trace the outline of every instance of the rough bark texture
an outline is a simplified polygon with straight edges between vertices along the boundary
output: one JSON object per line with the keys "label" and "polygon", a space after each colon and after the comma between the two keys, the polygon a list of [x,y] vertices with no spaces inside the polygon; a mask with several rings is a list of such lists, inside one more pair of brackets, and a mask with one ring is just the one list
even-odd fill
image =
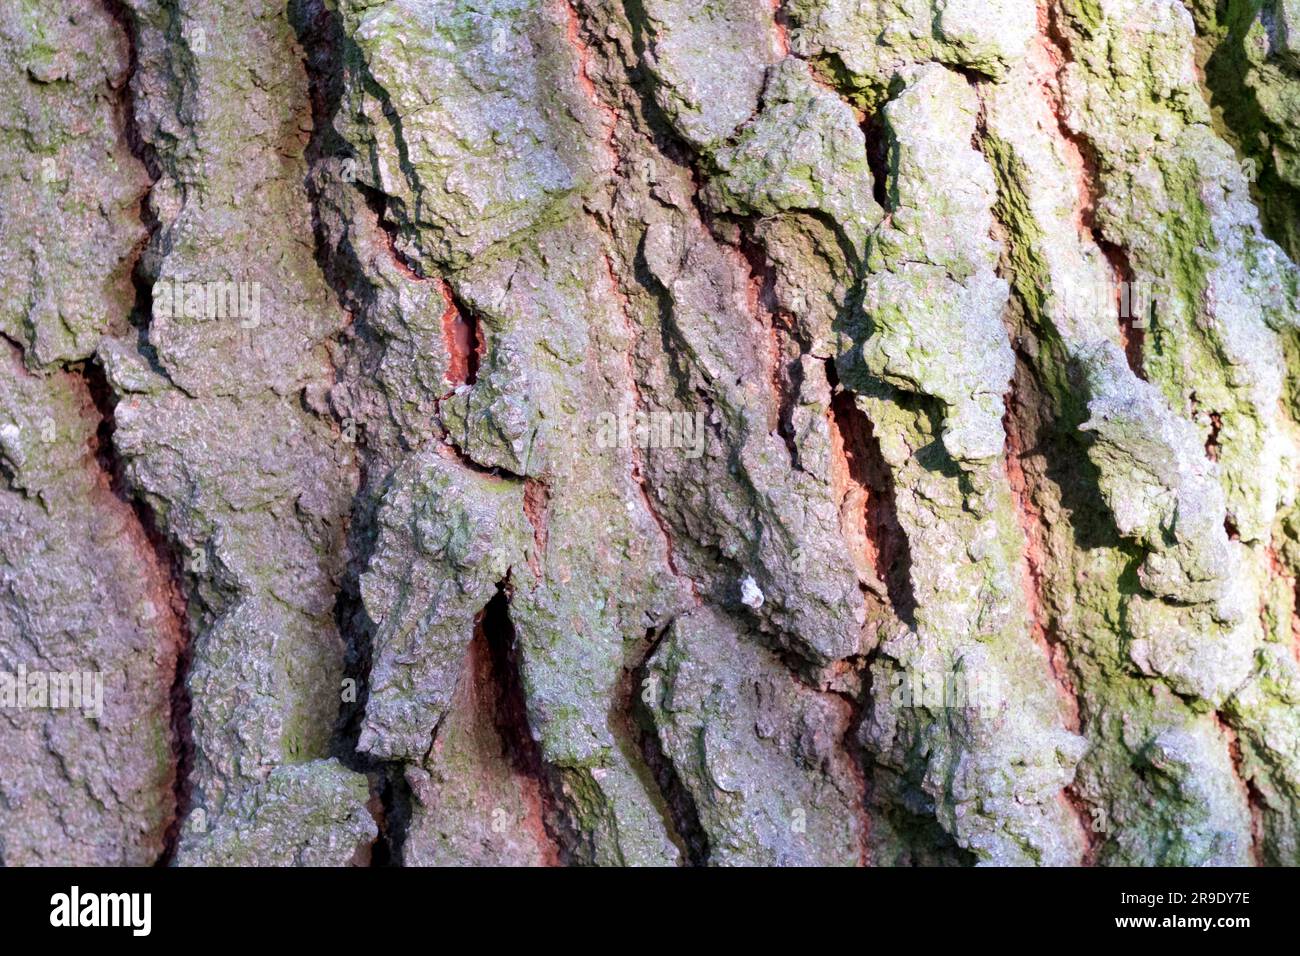
{"label": "rough bark texture", "polygon": [[5,703],[0,718],[0,862],[15,864],[1179,865],[1300,863],[1300,390],[1300,0],[174,0],[9,0],[0,11],[0,222],[0,670],[102,672],[102,714]]}

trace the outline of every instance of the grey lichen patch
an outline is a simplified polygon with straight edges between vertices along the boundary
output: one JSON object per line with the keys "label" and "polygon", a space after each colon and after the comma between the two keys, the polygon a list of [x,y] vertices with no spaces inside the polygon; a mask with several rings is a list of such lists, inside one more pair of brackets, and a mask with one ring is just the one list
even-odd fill
{"label": "grey lichen patch", "polygon": [[792,25],[791,42],[794,52],[815,62],[842,93],[872,112],[887,99],[896,74],[929,61],[970,70],[999,78],[1021,56],[1034,33],[1036,14],[1035,0],[894,0],[866,5],[840,0],[795,0],[786,7]]}
{"label": "grey lichen patch", "polygon": [[634,22],[640,31],[645,63],[656,79],[655,100],[679,133],[692,146],[711,150],[726,142],[756,112],[764,82],[765,67],[777,61],[781,54],[770,8],[743,0],[726,0],[702,5],[678,0],[640,0],[634,12]]}
{"label": "grey lichen patch", "polygon": [[715,209],[739,215],[777,216],[788,211],[829,218],[844,241],[860,254],[867,235],[883,215],[872,196],[872,180],[861,133],[853,113],[842,100],[815,81],[807,63],[790,56],[768,70],[761,111],[737,133],[734,143],[720,147],[711,155],[719,170],[705,189],[705,197]]}
{"label": "grey lichen patch", "polygon": [[[1076,216],[1079,182],[1070,173],[1068,142],[1056,136],[1045,102],[1025,109],[1023,85],[1034,81],[1022,72],[988,93],[986,146],[999,172],[1000,214],[1011,228],[1008,252],[1018,297],[1028,311],[1028,324],[1017,323],[1017,338],[1034,375],[1018,379],[1021,388],[1034,379],[1046,393],[1022,392],[1012,415],[1036,448],[1021,458],[1044,534],[1040,564],[1045,621],[1068,651],[1089,749],[1079,765],[1074,787],[1098,862],[1140,864],[1242,861],[1249,850],[1249,821],[1227,757],[1227,743],[1203,710],[1199,716],[1163,684],[1140,676],[1158,677],[1151,648],[1169,646],[1164,637],[1197,635],[1196,630],[1148,631],[1147,641],[1134,642],[1133,629],[1143,612],[1166,606],[1151,597],[1129,596],[1135,548],[1119,539],[1113,506],[1124,512],[1139,486],[1102,500],[1100,487],[1142,474],[1133,462],[1100,474],[1078,470],[1080,425],[1089,413],[1079,397],[1069,354],[1092,354],[1096,369],[1107,369],[1107,385],[1089,394],[1128,395],[1141,406],[1125,420],[1140,421],[1143,436],[1166,432],[1183,438],[1176,455],[1168,447],[1149,453],[1160,473],[1184,460],[1202,495],[1217,496],[1196,458],[1198,451],[1152,389],[1134,377],[1117,346],[1108,296],[1099,312],[1095,299],[1076,290],[1098,288],[1101,253],[1080,230]],[[1196,665],[1196,653],[1155,654],[1164,669],[1221,690],[1221,679]],[[1226,653],[1238,670],[1228,681],[1240,681],[1241,656],[1231,641],[1217,640],[1206,661]],[[1172,492],[1147,489],[1145,500],[1173,501]],[[1148,438],[1126,453],[1159,446]],[[1165,743],[1179,759],[1151,757],[1166,752]],[[1104,471],[1108,451],[1096,449]],[[1175,656],[1191,669],[1172,664]]]}
{"label": "grey lichen patch", "polygon": [[165,376],[159,373],[139,350],[135,342],[127,338],[116,338],[106,337],[100,341],[94,360],[103,372],[106,381],[116,395],[135,394],[158,394],[168,389],[170,385]]}
{"label": "grey lichen patch", "polygon": [[[577,84],[580,66],[565,36],[567,29],[561,5],[533,0],[501,0],[473,5],[447,0],[401,0],[384,4],[346,2],[339,4],[349,47],[347,92],[336,125],[360,152],[359,179],[393,198],[393,212],[404,227],[401,244],[415,259],[423,255],[459,268],[497,244],[524,238],[538,223],[572,214],[574,197],[611,170],[611,158],[602,145],[604,119]],[[486,163],[494,174],[482,175]]]}
{"label": "grey lichen patch", "polygon": [[206,818],[193,813],[176,864],[184,866],[343,866],[367,863],[370,849],[379,831],[366,805],[370,799],[366,778],[332,759],[276,768],[265,781],[243,794],[239,806],[218,817]]}
{"label": "grey lichen patch", "polygon": [[858,865],[861,861],[864,824],[860,812],[863,782],[838,739],[849,732],[850,714],[847,702],[802,685],[781,662],[721,613],[703,608],[676,620],[651,660],[644,689],[662,747],[692,797],[708,842],[710,865]]}
{"label": "grey lichen patch", "polygon": [[524,514],[522,483],[478,474],[428,448],[412,455],[395,473],[379,508],[374,556],[360,583],[366,611],[374,625],[370,692],[358,749],[382,757],[418,761],[430,748],[435,730],[445,716],[458,680],[476,618],[513,566],[524,567],[533,536]]}
{"label": "grey lichen patch", "polygon": [[[671,840],[665,815],[646,787],[647,775],[635,750],[631,728],[619,716],[640,635],[621,615],[620,602],[594,597],[583,600],[561,581],[548,579],[535,589],[516,592],[510,614],[517,628],[529,728],[536,735],[542,759],[551,770],[550,783],[562,805],[570,855],[574,861],[594,865],[676,865],[680,853]],[[572,562],[572,572],[579,581],[595,582],[595,574],[609,571]]]}
{"label": "grey lichen patch", "polygon": [[992,172],[982,155],[968,146],[975,132],[979,100],[964,78],[938,65],[922,68],[904,91],[885,108],[895,208],[873,238],[865,308],[872,332],[862,348],[867,369],[882,380],[903,389],[939,399],[945,407],[943,442],[948,453],[959,462],[989,461],[1002,453],[1003,400],[1014,362],[1001,316],[1009,295],[1008,283],[997,274],[999,247],[990,237],[995,186]]}

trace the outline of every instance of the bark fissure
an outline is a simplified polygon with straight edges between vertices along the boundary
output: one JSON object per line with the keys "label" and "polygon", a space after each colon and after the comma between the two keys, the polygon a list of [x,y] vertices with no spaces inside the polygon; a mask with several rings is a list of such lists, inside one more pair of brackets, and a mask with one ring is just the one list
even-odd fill
{"label": "bark fissure", "polygon": [[896,199],[889,187],[889,152],[888,137],[885,130],[883,111],[878,110],[862,121],[861,126],[864,138],[864,147],[872,178],[873,199],[886,212],[886,221],[894,213],[896,206]]}
{"label": "bark fissure", "polygon": [[539,479],[529,478],[524,481],[524,504],[525,514],[533,530],[535,550],[529,557],[530,565],[534,575],[540,579],[543,573],[548,537],[548,511],[550,496],[550,490],[546,483]]}
{"label": "bark fissure", "polygon": [[1022,401],[1033,401],[1021,395],[1021,390],[1031,379],[1031,374],[1022,356],[1017,355],[1017,369],[1007,401],[1007,412],[1004,421],[1006,436],[1006,469],[1019,526],[1026,539],[1025,559],[1023,563],[1025,599],[1031,634],[1045,652],[1055,681],[1068,707],[1070,717],[1067,725],[1074,733],[1081,730],[1080,706],[1069,664],[1068,650],[1057,632],[1052,614],[1047,610],[1044,595],[1048,573],[1046,566],[1048,560],[1045,524],[1041,510],[1034,500],[1034,480],[1026,470],[1024,463],[1026,457],[1037,454],[1024,430],[1026,425],[1017,412]]}
{"label": "bark fissure", "polygon": [[141,540],[140,554],[149,564],[164,590],[158,595],[175,648],[175,666],[169,693],[170,723],[170,747],[174,770],[172,789],[175,811],[164,832],[163,849],[155,865],[168,866],[175,857],[181,827],[191,806],[193,783],[191,777],[195,752],[190,718],[192,705],[187,680],[192,657],[189,610],[183,582],[184,570],[183,562],[161,527],[152,508],[131,491],[125,476],[125,464],[116,454],[113,446],[114,412],[118,401],[100,366],[94,362],[86,362],[77,372],[99,417],[99,425],[94,440],[94,457],[112,495],[129,509],[134,518],[134,536]]}
{"label": "bark fissure", "polygon": [[[1065,705],[1067,728],[1075,733],[1086,734],[1077,676],[1071,663],[1070,650],[1059,630],[1046,593],[1050,576],[1049,529],[1035,498],[1043,475],[1039,468],[1027,469],[1026,463],[1030,457],[1044,454],[1024,412],[1025,407],[1046,402],[1045,396],[1034,390],[1034,376],[1031,365],[1021,350],[1016,349],[1016,369],[1007,398],[1004,428],[1006,435],[1006,471],[1019,524],[1025,536],[1026,547],[1023,565],[1025,598],[1032,637],[1045,653],[1053,681]],[[1078,820],[1084,843],[1083,866],[1095,866],[1100,846],[1092,810],[1072,782],[1062,794]]]}
{"label": "bark fissure", "polygon": [[741,235],[740,249],[748,267],[749,308],[751,313],[762,318],[769,337],[768,357],[772,392],[775,398],[773,412],[770,419],[770,430],[780,435],[788,450],[792,470],[802,471],[793,420],[801,383],[803,357],[808,354],[809,345],[799,339],[793,317],[781,308],[776,295],[776,271],[765,252],[754,240]]}
{"label": "bark fissure", "polygon": [[832,360],[827,360],[828,375],[835,390],[828,416],[832,437],[832,477],[840,509],[841,525],[846,542],[862,569],[871,572],[865,580],[878,582],[874,589],[887,599],[894,615],[909,627],[915,627],[916,598],[911,583],[911,554],[906,533],[898,521],[892,473],[882,455],[870,419],[857,405],[851,391],[839,387]]}
{"label": "bark fissure", "polygon": [[[638,443],[633,441],[629,450],[631,466],[631,477],[645,508],[661,535],[667,565],[673,574],[686,582],[697,604],[701,601],[697,584],[688,574],[680,570],[676,560],[672,529],[655,505],[647,481],[644,464]],[[628,342],[625,353],[626,372],[633,412],[642,412],[645,406],[637,374],[636,359],[639,337],[631,307],[608,253],[604,253],[603,260],[605,270],[612,293],[619,303]]]}
{"label": "bark fissure", "polygon": [[438,284],[446,306],[441,318],[444,340],[451,359],[448,372],[448,378],[453,386],[471,386],[476,383],[479,368],[486,346],[482,324],[474,313],[456,298],[449,283],[443,280]]}
{"label": "bark fissure", "polygon": [[[1127,250],[1106,237],[1097,221],[1097,211],[1103,195],[1099,158],[1096,146],[1082,133],[1072,129],[1066,118],[1066,107],[1062,85],[1071,59],[1069,41],[1058,22],[1059,12],[1053,0],[1040,0],[1038,7],[1038,33],[1027,61],[1038,91],[1054,119],[1059,147],[1074,175],[1078,199],[1075,220],[1082,240],[1094,244],[1102,253],[1110,269],[1121,345],[1132,371],[1141,379],[1147,379],[1144,367],[1148,324],[1154,304],[1139,293]],[[1144,314],[1138,315],[1134,309],[1144,308]]]}
{"label": "bark fissure", "polygon": [[1251,838],[1250,854],[1253,866],[1262,866],[1261,837],[1263,828],[1264,802],[1263,797],[1253,779],[1245,770],[1245,762],[1239,734],[1221,714],[1215,713],[1215,719],[1222,734],[1226,740],[1234,779],[1250,814]]}
{"label": "bark fissure", "polygon": [[629,725],[636,730],[635,739],[641,759],[651,776],[662,804],[671,837],[683,854],[687,865],[697,867],[707,866],[709,862],[708,836],[700,821],[699,812],[695,802],[663,747],[657,733],[654,716],[647,704],[647,697],[654,689],[649,673],[649,662],[667,634],[670,624],[648,630],[646,637],[647,647],[636,667],[631,670],[625,710],[630,717]]}
{"label": "bark fissure", "polygon": [[510,583],[504,580],[499,585],[496,593],[480,615],[476,626],[488,646],[491,659],[491,677],[495,702],[495,723],[503,744],[503,754],[525,782],[526,822],[545,851],[547,860],[553,865],[566,863],[572,856],[572,836],[565,831],[553,770],[545,763],[541,748],[529,724],[527,698],[518,653],[516,634],[510,615]]}
{"label": "bark fissure", "polygon": [[[392,477],[383,477],[372,487],[369,474],[373,465],[363,432],[358,438],[353,459],[358,475],[358,489],[346,514],[345,536],[348,561],[335,597],[334,620],[344,644],[343,686],[352,692],[340,694],[340,706],[329,751],[348,768],[366,775],[370,796],[367,806],[379,833],[361,863],[372,867],[400,866],[411,815],[412,792],[401,761],[379,759],[358,749],[369,696],[374,656],[374,626],[361,597],[360,576],[373,558],[376,542],[375,513]],[[340,145],[332,124],[342,96],[341,69],[343,30],[337,13],[319,0],[291,0],[289,15],[303,52],[313,124],[305,153],[308,169],[305,186],[311,212],[315,262],[349,322],[338,344],[341,350],[348,347],[347,338],[358,334],[354,308],[366,298],[348,278],[361,276],[365,269],[354,253],[331,246],[321,212],[326,187],[321,174],[322,165]],[[394,266],[408,281],[427,281],[397,248],[395,230],[385,218],[387,197],[356,182],[350,182],[373,217]],[[331,421],[337,433],[355,426],[331,406]],[[332,354],[331,374],[337,382],[342,360],[337,352]],[[440,283],[449,313],[454,307],[449,288]]]}

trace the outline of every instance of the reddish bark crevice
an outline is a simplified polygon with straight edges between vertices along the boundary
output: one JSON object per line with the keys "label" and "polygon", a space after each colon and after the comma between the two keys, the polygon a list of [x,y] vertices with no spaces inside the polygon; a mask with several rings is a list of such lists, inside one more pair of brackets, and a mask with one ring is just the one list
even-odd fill
{"label": "reddish bark crevice", "polygon": [[[573,0],[562,0],[566,18],[566,40],[577,54],[579,66],[579,82],[591,103],[608,118],[607,147],[613,158],[613,171],[618,173],[624,164],[616,145],[618,128],[623,116],[619,109],[602,98],[592,77],[593,50],[584,34],[586,27]],[[696,605],[702,603],[697,583],[678,566],[672,528],[656,507],[649,487],[640,449],[634,441],[630,450],[630,476],[645,509],[662,538],[665,562],[671,574],[686,584]],[[601,254],[610,293],[618,304],[624,325],[627,344],[623,354],[631,408],[634,412],[645,409],[636,366],[636,354],[640,339],[635,316],[609,252],[603,250]],[[589,212],[594,229],[604,237],[605,231],[598,213]],[[698,187],[693,194],[697,200],[700,192],[697,174],[691,163],[682,160]],[[638,93],[644,107],[654,111],[653,98],[642,90]],[[611,37],[597,34],[592,37],[599,47],[611,42]],[[626,78],[633,92],[640,90],[630,73]],[[675,143],[683,157],[688,152],[681,143]],[[700,227],[707,234],[709,229],[702,221]],[[615,66],[622,60],[615,54]]]}
{"label": "reddish bark crevice", "polygon": [[[1004,464],[1012,501],[1025,541],[1021,586],[1030,634],[1045,655],[1049,674],[1061,702],[1066,727],[1076,734],[1083,731],[1082,709],[1066,647],[1045,604],[1045,584],[1050,556],[1047,539],[1047,524],[1035,497],[1037,485],[1045,479],[1042,470],[1025,468],[1034,453],[1030,445],[1035,430],[1029,403],[1047,400],[1034,385],[1033,366],[1015,345],[1019,337],[1015,327],[1008,328],[1015,355],[1015,369],[1005,403],[1004,432],[1006,436]],[[1060,33],[1050,0],[1040,0],[1037,9],[1037,33],[1026,55],[1030,86],[1025,107],[1037,101],[1042,112],[1038,126],[1049,135],[1054,134],[1059,151],[1073,178],[1077,200],[1072,216],[1082,244],[1095,243],[1112,263],[1117,315],[1122,313],[1122,272],[1116,265],[1122,250],[1103,241],[1095,216],[1100,194],[1097,156],[1086,139],[1068,127],[1061,81],[1068,62],[1068,44]],[[1068,809],[1078,825],[1083,849],[1082,866],[1095,866],[1102,847],[1101,835],[1093,828],[1093,808],[1072,781],[1056,797]],[[974,147],[985,154],[986,104],[982,102]],[[1140,375],[1140,353],[1135,357],[1125,339],[1125,349],[1131,367]],[[1006,248],[1005,226],[999,222],[996,239]],[[999,275],[1007,269],[1005,257]]]}
{"label": "reddish bark crevice", "polygon": [[548,538],[548,512],[550,493],[548,486],[541,480],[533,478],[526,478],[524,484],[524,508],[525,514],[533,530],[535,549],[529,557],[529,564],[535,576],[541,578]]}
{"label": "reddish bark crevice", "polygon": [[791,55],[791,45],[789,37],[789,26],[788,17],[783,8],[783,0],[769,0],[773,16],[775,40],[775,48],[778,55],[783,58]]}
{"label": "reddish bark crevice", "polygon": [[[1047,0],[1040,0],[1038,7],[1038,33],[1030,48],[1026,59],[1033,82],[1050,115],[1061,151],[1074,176],[1079,201],[1074,211],[1074,220],[1082,241],[1093,243],[1102,253],[1110,267],[1121,344],[1131,370],[1140,378],[1147,379],[1143,370],[1147,323],[1151,304],[1142,301],[1135,291],[1135,275],[1124,249],[1104,237],[1096,216],[1102,192],[1097,151],[1085,136],[1071,129],[1067,121],[1063,89],[1063,74],[1070,61],[1068,40],[1062,33],[1056,19],[1056,8]],[[1134,313],[1139,304],[1145,310],[1143,315]]]}
{"label": "reddish bark crevice", "polygon": [[1263,797],[1251,778],[1244,773],[1244,757],[1239,736],[1236,730],[1230,726],[1221,714],[1216,713],[1215,718],[1226,740],[1234,777],[1246,803],[1251,817],[1251,840],[1250,855],[1253,866],[1263,866],[1261,850],[1262,825],[1265,809]]}
{"label": "reddish bark crevice", "polygon": [[814,83],[841,100],[851,111],[860,123],[864,118],[864,111],[850,98],[843,95],[832,77],[827,75],[825,64],[812,60],[805,54],[796,50],[789,36],[792,26],[791,19],[784,0],[769,0],[772,9],[775,35],[774,49],[780,59],[794,55],[809,65],[809,76]]}
{"label": "reddish bark crevice", "polygon": [[1093,814],[1095,809],[1104,812],[1104,808],[1097,808],[1080,794],[1074,782],[1065,787],[1059,797],[1060,801],[1069,809],[1079,825],[1083,842],[1083,854],[1079,865],[1086,867],[1097,866],[1103,840],[1093,824]]}
{"label": "reddish bark crevice", "polygon": [[776,293],[776,271],[766,254],[757,244],[742,235],[739,248],[748,269],[747,302],[749,312],[765,325],[767,332],[767,357],[771,387],[775,400],[769,416],[769,432],[780,434],[790,456],[792,468],[801,470],[793,422],[794,409],[797,405],[802,373],[801,358],[804,352],[799,342],[793,316],[780,307]]}
{"label": "reddish bark crevice", "polygon": [[592,53],[583,35],[583,25],[573,0],[561,0],[566,25],[565,40],[575,50],[577,61],[576,79],[580,88],[589,101],[605,118],[605,133],[604,146],[611,158],[613,172],[617,172],[622,165],[622,158],[615,146],[615,137],[618,121],[618,114],[615,108],[601,98],[591,77]]}
{"label": "reddish bark crevice", "polygon": [[387,215],[389,198],[385,193],[357,180],[354,185],[362,195],[375,218],[375,223],[383,235],[393,265],[403,277],[413,282],[429,281],[429,277],[424,275],[418,262],[411,259],[398,245],[398,226]]}
{"label": "reddish bark crevice", "polygon": [[444,280],[439,279],[439,288],[446,304],[441,319],[444,340],[449,358],[447,380],[454,386],[475,384],[481,361],[487,347],[482,324],[470,309],[464,307],[455,297],[450,285]]}
{"label": "reddish bark crevice", "polygon": [[[131,494],[125,479],[124,465],[113,450],[116,399],[101,368],[91,361],[62,372],[60,377],[79,398],[87,416],[98,421],[86,447],[89,499],[97,511],[117,516],[113,523],[139,560],[138,577],[153,612],[150,632],[164,639],[159,661],[170,670],[167,710],[172,773],[166,785],[171,795],[171,811],[159,834],[161,849],[154,865],[167,866],[174,858],[182,824],[191,804],[194,749],[191,726],[191,700],[186,680],[191,659],[191,640],[187,602],[182,584],[183,565],[160,529],[152,508]],[[7,336],[0,338],[14,350],[13,369],[16,374],[28,375],[21,363],[22,347]]]}
{"label": "reddish bark crevice", "polygon": [[[1047,524],[1034,496],[1034,478],[1026,471],[1025,460],[1033,454],[1026,440],[1025,428],[1019,407],[1022,397],[1014,382],[1008,397],[1004,426],[1006,437],[1005,466],[1013,503],[1026,544],[1022,572],[1022,589],[1031,634],[1046,653],[1053,677],[1067,710],[1069,729],[1077,733],[1081,728],[1080,709],[1068,658],[1068,650],[1057,632],[1050,614],[1045,609],[1043,595],[1050,556],[1047,541]],[[1021,382],[1030,374],[1018,357],[1016,380]]]}
{"label": "reddish bark crevice", "polygon": [[69,377],[85,388],[85,401],[96,413],[100,421],[90,449],[98,466],[100,486],[105,497],[103,505],[123,512],[125,533],[146,567],[146,586],[158,616],[158,628],[167,635],[174,667],[169,691],[170,745],[174,768],[172,787],[174,812],[164,831],[163,850],[156,864],[166,866],[174,859],[182,822],[190,808],[192,797],[192,771],[195,753],[191,725],[191,699],[187,683],[192,654],[188,606],[183,584],[184,564],[161,529],[152,508],[131,493],[125,478],[124,463],[115,455],[112,442],[117,400],[101,369],[96,363],[85,363],[80,374]]}
{"label": "reddish bark crevice", "polygon": [[[1067,728],[1075,733],[1082,733],[1081,709],[1070,666],[1068,651],[1044,608],[1043,594],[1046,564],[1049,557],[1045,540],[1046,524],[1033,496],[1030,478],[1024,469],[1025,446],[1011,397],[1005,422],[1007,438],[1006,469],[1014,506],[1026,541],[1025,559],[1022,565],[1022,589],[1032,638],[1044,650],[1053,682],[1064,705]],[[1084,846],[1083,866],[1095,866],[1100,849],[1100,840],[1092,825],[1092,808],[1071,783],[1064,790],[1060,798],[1068,805],[1079,824]]]}
{"label": "reddish bark crevice", "polygon": [[494,722],[502,743],[502,754],[520,777],[525,803],[525,825],[533,832],[538,845],[544,849],[545,865],[554,866],[567,862],[568,855],[559,837],[561,814],[555,803],[553,787],[540,747],[529,726],[525,694],[519,665],[516,633],[510,617],[508,583],[503,581],[495,594],[476,619],[474,639],[485,645],[489,656],[489,670]]}
{"label": "reddish bark crevice", "polygon": [[330,128],[330,123],[337,110],[343,87],[342,54],[343,35],[341,21],[322,0],[289,0],[289,14],[304,53],[303,63],[308,82],[308,94],[311,107],[312,131],[306,156],[309,166],[324,155],[323,132]]}
{"label": "reddish bark crevice", "polygon": [[131,265],[128,275],[135,292],[133,312],[128,318],[144,324],[152,309],[152,286],[140,272],[140,263],[161,223],[149,202],[150,192],[161,176],[161,166],[156,150],[142,135],[135,117],[136,102],[132,81],[138,71],[138,54],[133,13],[125,7],[123,0],[102,0],[105,10],[117,25],[127,47],[128,66],[120,88],[115,87],[117,122],[130,153],[144,167],[150,185],[138,196],[136,214],[146,233],[130,252]]}
{"label": "reddish bark crevice", "polygon": [[357,502],[348,520],[349,549],[352,553],[347,580],[337,593],[334,611],[336,625],[345,645],[344,678],[352,680],[357,691],[355,702],[342,701],[330,752],[348,768],[367,775],[371,794],[367,807],[377,825],[378,833],[364,860],[354,864],[378,867],[399,866],[411,814],[411,792],[401,762],[380,760],[357,749],[369,694],[373,660],[372,624],[360,596],[358,574],[369,562],[373,539],[357,531],[357,509],[365,506]]}
{"label": "reddish bark crevice", "polygon": [[834,392],[828,416],[832,443],[831,472],[833,494],[839,508],[842,533],[860,576],[873,592],[886,595],[895,615],[910,626],[915,626],[916,601],[910,579],[911,557],[906,535],[898,520],[891,472],[881,453],[871,420],[855,403],[852,393],[836,387],[833,360],[828,360],[827,366]]}
{"label": "reddish bark crevice", "polygon": [[[1022,588],[1031,636],[1044,652],[1052,680],[1063,706],[1067,728],[1075,733],[1083,733],[1082,710],[1066,644],[1061,638],[1044,598],[1048,564],[1051,557],[1047,540],[1048,525],[1035,498],[1035,488],[1043,479],[1040,469],[1025,467],[1033,456],[1031,427],[1025,401],[1042,400],[1033,390],[1030,366],[1017,351],[1015,372],[1007,398],[1004,425],[1006,437],[1005,466],[1013,504],[1025,539],[1024,560],[1022,564]],[[1092,807],[1071,783],[1065,788],[1061,796],[1079,823],[1084,847],[1083,866],[1095,866],[1102,843],[1093,826]]]}
{"label": "reddish bark crevice", "polygon": [[1099,230],[1094,229],[1094,240],[1110,266],[1115,289],[1116,310],[1121,343],[1130,368],[1139,379],[1147,380],[1144,368],[1147,324],[1152,303],[1146,301],[1139,293],[1134,272],[1124,250],[1103,238]]}
{"label": "reddish bark crevice", "polygon": [[1069,62],[1068,40],[1061,34],[1051,0],[1039,0],[1037,11],[1037,33],[1025,58],[1034,85],[1047,108],[1065,159],[1074,176],[1080,202],[1075,211],[1075,221],[1081,237],[1086,241],[1092,238],[1096,226],[1095,215],[1100,194],[1098,166],[1095,151],[1085,138],[1071,129],[1067,123],[1062,82],[1062,76]]}
{"label": "reddish bark crevice", "polygon": [[146,235],[131,252],[130,279],[135,291],[133,306],[127,318],[129,323],[138,329],[138,350],[154,372],[169,380],[170,376],[158,362],[155,351],[145,335],[153,308],[153,282],[140,270],[143,258],[162,224],[148,201],[153,187],[162,176],[162,168],[157,149],[143,135],[136,117],[136,102],[133,81],[139,68],[136,14],[121,0],[101,0],[106,11],[121,31],[128,53],[128,68],[120,89],[115,87],[117,118],[121,132],[131,154],[144,169],[149,182],[138,198],[137,213]]}

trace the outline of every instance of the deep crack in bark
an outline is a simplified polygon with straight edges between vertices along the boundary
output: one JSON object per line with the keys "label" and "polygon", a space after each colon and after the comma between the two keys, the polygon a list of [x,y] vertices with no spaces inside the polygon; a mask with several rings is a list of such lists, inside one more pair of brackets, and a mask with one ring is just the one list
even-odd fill
{"label": "deep crack in bark", "polygon": [[[370,691],[374,628],[360,595],[360,577],[373,555],[377,531],[374,519],[388,481],[383,478],[371,484],[363,434],[354,455],[359,487],[346,516],[347,566],[335,597],[334,620],[345,647],[343,680],[353,699],[341,693],[339,711],[329,751],[348,768],[367,775],[371,796],[368,807],[379,831],[364,863],[370,866],[399,866],[411,816],[412,793],[401,762],[377,759],[357,749]],[[311,209],[317,265],[344,312],[353,317],[353,286],[348,279],[362,275],[363,267],[352,254],[330,247],[320,212],[324,188],[318,166],[339,146],[331,124],[342,92],[341,63],[342,27],[337,13],[320,0],[290,0],[290,17],[304,54],[313,125],[305,156],[308,170],[305,186]],[[355,184],[373,215],[398,270],[414,281],[424,280],[398,251],[391,225],[384,220],[384,196]],[[334,424],[339,431],[346,424],[335,415]],[[355,336],[358,332],[354,322],[345,334]],[[453,308],[449,291],[444,288],[449,310]],[[335,378],[340,363],[333,364]]]}
{"label": "deep crack in bark", "polygon": [[703,827],[693,798],[678,774],[672,760],[664,751],[658,736],[654,717],[645,696],[653,688],[649,673],[649,664],[671,626],[671,622],[656,631],[650,628],[645,636],[648,644],[639,664],[630,674],[626,711],[631,717],[631,724],[635,729],[641,758],[652,777],[667,816],[670,837],[683,853],[687,865],[695,867],[708,866],[710,849],[707,834]]}
{"label": "deep crack in bark", "polygon": [[490,650],[492,683],[495,697],[495,724],[502,742],[503,754],[525,785],[526,821],[547,858],[554,863],[567,864],[572,855],[563,826],[563,815],[557,804],[553,775],[544,761],[540,744],[533,735],[528,719],[526,695],[519,663],[516,634],[509,612],[509,582],[503,581],[478,618],[476,628]]}
{"label": "deep crack in bark", "polygon": [[80,377],[100,419],[94,442],[95,457],[113,495],[132,512],[138,532],[148,547],[140,549],[142,557],[152,565],[164,592],[160,595],[176,647],[174,672],[169,694],[170,746],[174,768],[173,784],[174,814],[164,833],[163,849],[155,865],[166,866],[174,860],[182,824],[191,806],[193,786],[191,776],[195,753],[191,723],[191,699],[187,681],[192,655],[192,636],[183,580],[183,562],[160,527],[152,507],[131,492],[125,476],[125,463],[116,455],[113,444],[114,412],[118,400],[97,362],[87,362],[80,368]]}

